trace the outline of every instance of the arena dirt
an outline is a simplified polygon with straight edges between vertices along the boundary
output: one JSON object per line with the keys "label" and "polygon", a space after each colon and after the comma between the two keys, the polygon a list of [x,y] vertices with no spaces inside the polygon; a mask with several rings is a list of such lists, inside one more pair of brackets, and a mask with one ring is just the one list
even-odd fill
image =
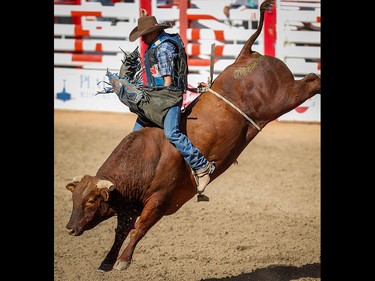
{"label": "arena dirt", "polygon": [[132,263],[127,270],[121,271],[100,272],[96,270],[113,244],[116,221],[114,217],[102,223],[78,237],[71,237],[65,229],[72,208],[71,193],[64,186],[75,176],[86,174],[93,175],[124,136],[130,133],[136,116],[130,113],[112,113],[81,111],[65,111],[55,110],[54,126],[54,281],[93,281],[116,280],[139,281],[196,281],[200,280],[259,281],[315,281],[320,279],[320,124],[280,122],[275,121],[267,125],[247,147],[238,159],[238,165],[234,165],[207,187],[205,194],[211,198],[209,202],[196,202],[196,198],[191,199],[175,214],[162,218],[139,243],[135,250]]}

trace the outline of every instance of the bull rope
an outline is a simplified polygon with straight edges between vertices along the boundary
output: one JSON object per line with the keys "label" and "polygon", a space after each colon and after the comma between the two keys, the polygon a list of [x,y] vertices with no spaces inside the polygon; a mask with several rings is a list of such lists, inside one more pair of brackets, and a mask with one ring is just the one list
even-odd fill
{"label": "bull rope", "polygon": [[236,106],[231,102],[224,97],[219,94],[210,88],[209,87],[205,87],[203,91],[202,89],[201,92],[204,92],[204,90],[207,90],[216,96],[221,99],[232,107],[238,112],[246,119],[257,129],[260,131],[261,131],[261,128],[249,117],[242,111]]}
{"label": "bull rope", "polygon": [[[236,106],[231,102],[225,98],[221,95],[214,91],[210,88],[212,84],[213,78],[214,59],[215,49],[215,43],[214,43],[212,44],[211,45],[211,52],[210,57],[211,55],[210,64],[210,76],[208,79],[208,87],[204,88],[204,90],[207,90],[216,96],[221,99],[228,104],[238,112],[254,126],[259,131],[261,131],[261,128],[250,118],[242,111]],[[203,92],[202,88],[201,90],[200,88],[200,92]]]}

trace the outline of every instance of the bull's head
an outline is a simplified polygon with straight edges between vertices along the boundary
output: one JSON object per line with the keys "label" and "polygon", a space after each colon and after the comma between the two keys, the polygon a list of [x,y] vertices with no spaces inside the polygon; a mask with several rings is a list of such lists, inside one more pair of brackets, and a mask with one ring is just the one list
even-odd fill
{"label": "bull's head", "polygon": [[72,192],[73,208],[70,219],[66,227],[66,228],[70,235],[79,236],[86,230],[91,229],[103,221],[114,215],[114,211],[109,207],[108,202],[110,194],[115,188],[113,183],[107,180],[103,180],[96,177],[88,176],[83,176],[75,177],[72,182],[67,184],[66,188]]}

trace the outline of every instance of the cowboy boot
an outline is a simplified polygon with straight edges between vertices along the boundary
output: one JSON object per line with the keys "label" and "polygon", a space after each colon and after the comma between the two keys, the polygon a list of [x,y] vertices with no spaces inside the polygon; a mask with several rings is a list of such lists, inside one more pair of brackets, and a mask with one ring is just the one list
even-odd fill
{"label": "cowboy boot", "polygon": [[213,162],[209,162],[209,164],[205,167],[199,170],[195,171],[196,179],[197,177],[197,182],[198,186],[197,187],[197,191],[199,194],[203,193],[206,187],[210,181],[210,174],[212,174],[215,169],[215,166]]}

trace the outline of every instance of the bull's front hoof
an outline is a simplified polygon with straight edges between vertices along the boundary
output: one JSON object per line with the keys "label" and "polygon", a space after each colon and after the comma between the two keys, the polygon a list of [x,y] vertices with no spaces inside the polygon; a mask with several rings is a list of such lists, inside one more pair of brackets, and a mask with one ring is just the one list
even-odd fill
{"label": "bull's front hoof", "polygon": [[130,262],[120,261],[116,261],[115,266],[114,264],[114,269],[120,270],[118,271],[124,270],[128,268],[130,264]]}
{"label": "bull's front hoof", "polygon": [[112,264],[108,264],[102,263],[98,269],[98,271],[102,272],[106,272],[112,270],[113,266]]}

